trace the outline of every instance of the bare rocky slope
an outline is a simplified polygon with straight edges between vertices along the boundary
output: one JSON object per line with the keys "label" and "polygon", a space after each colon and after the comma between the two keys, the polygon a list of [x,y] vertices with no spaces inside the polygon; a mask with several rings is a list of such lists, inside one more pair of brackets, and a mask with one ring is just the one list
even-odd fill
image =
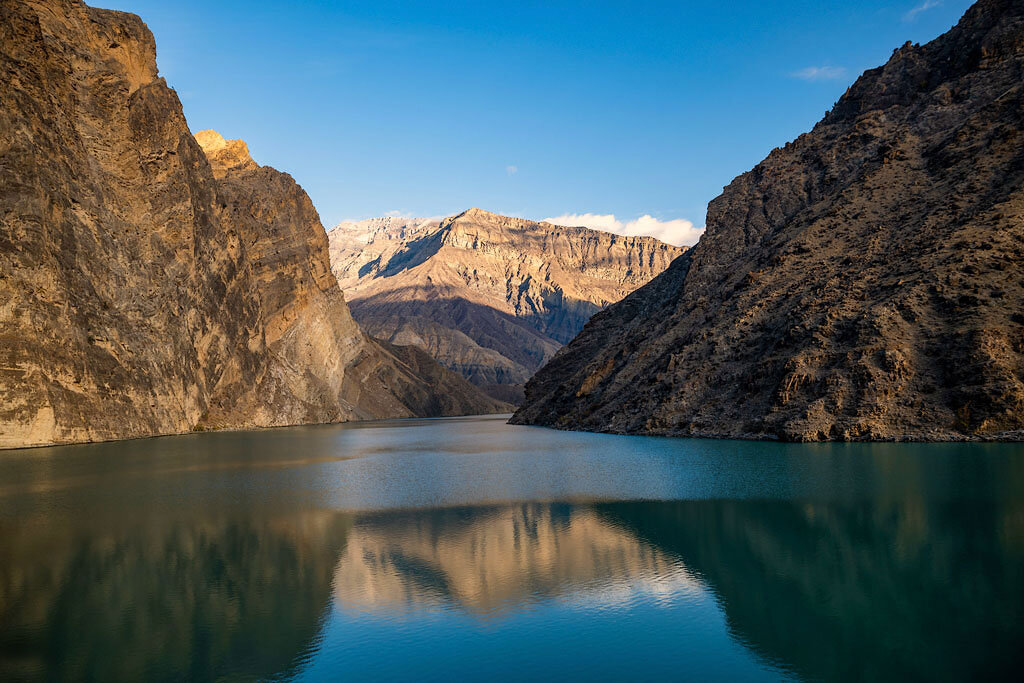
{"label": "bare rocky slope", "polygon": [[700,242],[651,283],[599,314],[526,385],[526,401],[512,421],[573,429],[650,434],[819,440],[1021,438],[1024,418],[1024,2],[984,0],[971,7],[955,28],[924,46],[904,44],[884,66],[864,73],[816,127],[735,180],[709,206],[706,232]]}
{"label": "bare rocky slope", "polygon": [[426,349],[435,359],[502,400],[521,401],[523,383],[581,329],[591,315],[623,297],[661,272],[683,250],[649,237],[626,237],[580,227],[566,227],[502,216],[477,209],[442,220],[382,218],[340,225],[328,232],[333,270],[358,322],[373,336]]}
{"label": "bare rocky slope", "polygon": [[[0,447],[125,438],[209,428],[247,427],[440,413],[428,382],[388,347],[369,339],[352,320],[328,265],[326,237],[306,194],[286,175],[237,156],[239,142],[217,151],[213,168],[186,124],[177,96],[157,74],[155,42],[146,25],[135,15],[91,8],[75,0],[6,0],[0,4]],[[442,413],[487,412],[501,407],[464,381]]]}

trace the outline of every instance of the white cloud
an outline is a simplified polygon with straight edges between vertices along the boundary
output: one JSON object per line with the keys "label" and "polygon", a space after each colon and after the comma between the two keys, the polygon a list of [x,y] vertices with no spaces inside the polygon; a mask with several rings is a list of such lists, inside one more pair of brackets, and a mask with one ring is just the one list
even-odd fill
{"label": "white cloud", "polygon": [[506,166],[506,173],[510,176],[515,174],[519,171],[518,170],[517,166],[513,165],[510,165]]}
{"label": "white cloud", "polygon": [[941,5],[941,0],[925,0],[923,3],[913,8],[904,14],[903,19],[906,22],[913,22],[919,14],[933,8],[937,7]]}
{"label": "white cloud", "polygon": [[648,214],[629,221],[621,221],[613,214],[602,214],[584,213],[582,214],[564,214],[560,216],[545,218],[545,222],[566,226],[581,226],[627,236],[648,235],[671,244],[693,246],[704,231],[703,227],[697,227],[690,221],[684,219],[660,220]]}
{"label": "white cloud", "polygon": [[846,73],[845,67],[821,66],[809,66],[790,75],[795,78],[808,81],[829,80],[833,80],[843,78]]}

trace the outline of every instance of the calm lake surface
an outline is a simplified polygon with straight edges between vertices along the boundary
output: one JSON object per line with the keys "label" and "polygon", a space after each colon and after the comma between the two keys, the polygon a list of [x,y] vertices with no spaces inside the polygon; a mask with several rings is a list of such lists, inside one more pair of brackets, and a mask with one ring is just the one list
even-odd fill
{"label": "calm lake surface", "polygon": [[1011,444],[784,444],[593,435],[508,426],[500,416],[204,434],[94,445],[0,452],[0,680],[464,680],[469,679],[692,680],[1020,680],[1024,654],[1024,446]]}

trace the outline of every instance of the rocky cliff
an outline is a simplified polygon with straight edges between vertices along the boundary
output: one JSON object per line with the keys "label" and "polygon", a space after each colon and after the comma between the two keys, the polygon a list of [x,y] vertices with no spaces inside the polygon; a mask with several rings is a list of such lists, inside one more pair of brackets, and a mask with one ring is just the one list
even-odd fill
{"label": "rocky cliff", "polygon": [[476,208],[445,220],[384,218],[340,225],[329,232],[332,267],[359,323],[375,336],[424,348],[437,360],[503,400],[519,401],[523,383],[585,324],[592,314],[620,299],[661,272],[683,250],[648,237],[625,237],[584,228],[566,227],[501,216]]}
{"label": "rocky cliff", "polygon": [[864,73],[816,127],[735,180],[709,206],[706,232],[700,242],[651,283],[600,314],[526,386],[526,401],[513,421],[566,428],[635,433],[793,439],[904,439],[1021,438],[1024,417],[1024,2],[984,0],[971,7],[955,28],[929,44],[901,46],[884,66]]}
{"label": "rocky cliff", "polygon": [[[219,180],[201,147],[191,135],[174,91],[158,76],[153,36],[135,15],[91,8],[75,0],[8,0],[0,8],[0,447],[135,437],[210,428],[262,426],[418,414],[405,400],[409,386],[416,395],[429,386],[413,369],[357,329],[329,272],[323,229],[305,193],[286,175],[255,164],[236,144],[210,150]],[[497,408],[467,386],[465,413]]]}
{"label": "rocky cliff", "polygon": [[238,226],[254,237],[247,246],[265,319],[265,338],[273,358],[283,361],[273,365],[276,383],[286,386],[286,393],[305,399],[300,403],[267,403],[266,392],[244,392],[232,387],[217,397],[246,396],[246,403],[230,406],[221,419],[230,421],[232,416],[266,413],[264,419],[276,424],[335,421],[356,418],[434,416],[500,412],[508,407],[484,395],[465,380],[415,351],[368,337],[354,320],[329,266],[327,236],[309,197],[289,175],[253,161],[243,140],[227,140],[210,129],[195,134],[209,161],[218,189],[219,212],[225,225]]}

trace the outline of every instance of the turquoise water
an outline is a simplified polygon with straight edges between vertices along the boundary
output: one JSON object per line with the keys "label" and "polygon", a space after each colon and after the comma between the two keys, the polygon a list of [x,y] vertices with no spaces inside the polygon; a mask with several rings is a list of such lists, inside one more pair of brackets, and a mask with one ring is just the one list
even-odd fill
{"label": "turquoise water", "polygon": [[786,444],[609,436],[507,426],[502,418],[480,417],[205,434],[105,444],[0,452],[0,680],[562,680],[1019,680],[1024,648],[1024,446],[1012,444]]}

